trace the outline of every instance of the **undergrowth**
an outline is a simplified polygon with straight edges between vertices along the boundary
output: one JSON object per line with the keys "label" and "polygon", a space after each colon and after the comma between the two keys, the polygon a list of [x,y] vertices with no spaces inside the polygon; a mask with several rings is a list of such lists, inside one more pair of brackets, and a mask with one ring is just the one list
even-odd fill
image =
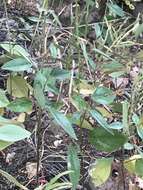
{"label": "undergrowth", "polygon": [[[77,0],[68,2],[60,1],[51,1],[45,0],[40,4],[38,4],[37,15],[17,18],[24,26],[25,31],[28,31],[28,35],[24,33],[19,28],[19,34],[20,40],[17,39],[8,24],[10,4],[4,1],[4,6],[8,39],[0,43],[1,51],[0,63],[2,72],[6,73],[3,79],[4,83],[0,90],[0,150],[3,153],[15,143],[20,140],[31,141],[35,143],[34,148],[36,152],[36,163],[34,173],[28,183],[24,183],[18,182],[16,178],[5,171],[1,169],[0,173],[19,188],[26,190],[33,179],[36,179],[35,190],[68,189],[76,190],[80,188],[83,189],[88,180],[84,178],[85,167],[84,162],[86,155],[85,144],[95,148],[93,150],[102,156],[96,157],[89,156],[92,163],[88,170],[88,176],[94,185],[98,187],[107,182],[111,175],[113,165],[118,162],[122,172],[121,185],[124,189],[135,188],[132,180],[136,176],[142,179],[143,174],[142,141],[143,137],[142,108],[142,52],[142,33],[141,14],[136,19],[129,13],[125,12],[123,7],[116,1],[95,1],[91,0],[79,1]],[[39,180],[42,168],[41,166],[44,153],[44,133],[41,134],[43,122],[43,115],[46,115],[51,126],[61,127],[62,134],[64,138],[61,137],[62,141],[68,139],[65,144],[66,154],[64,157],[67,163],[67,171],[60,173],[53,178],[39,185]],[[31,129],[25,126],[26,121],[30,119],[33,112],[36,119],[35,127]],[[63,175],[69,176],[67,181],[63,182],[60,180]],[[9,112],[10,117],[7,116]]]}

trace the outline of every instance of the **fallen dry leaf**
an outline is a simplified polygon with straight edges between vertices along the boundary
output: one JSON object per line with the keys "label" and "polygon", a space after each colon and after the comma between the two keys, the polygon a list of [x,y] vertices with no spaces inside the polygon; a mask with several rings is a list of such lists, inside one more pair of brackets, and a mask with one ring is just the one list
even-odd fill
{"label": "fallen dry leaf", "polygon": [[54,146],[57,147],[58,147],[60,144],[61,146],[62,140],[55,140],[54,142]]}
{"label": "fallen dry leaf", "polygon": [[120,78],[122,77],[114,79],[112,81],[115,87],[116,88],[120,88],[118,87],[123,88],[124,88],[128,85],[129,81],[129,79],[124,77]]}
{"label": "fallen dry leaf", "polygon": [[26,115],[25,113],[20,113],[16,120],[19,122],[23,123],[25,121]]}
{"label": "fallen dry leaf", "polygon": [[[37,163],[33,162],[27,162],[26,165],[26,170],[28,175],[28,179],[30,179],[34,177],[35,175],[36,177],[37,169]],[[40,171],[41,166],[39,169]]]}
{"label": "fallen dry leaf", "polygon": [[6,157],[6,163],[11,164],[12,160],[13,160],[16,153],[14,152],[10,153],[8,153]]}
{"label": "fallen dry leaf", "polygon": [[130,76],[133,78],[136,78],[138,76],[140,68],[139,70],[139,67],[135,66],[135,68],[134,66],[130,72]]}
{"label": "fallen dry leaf", "polygon": [[141,189],[143,188],[143,179],[139,178],[141,177],[137,177],[135,178],[135,182],[137,185],[136,186]]}

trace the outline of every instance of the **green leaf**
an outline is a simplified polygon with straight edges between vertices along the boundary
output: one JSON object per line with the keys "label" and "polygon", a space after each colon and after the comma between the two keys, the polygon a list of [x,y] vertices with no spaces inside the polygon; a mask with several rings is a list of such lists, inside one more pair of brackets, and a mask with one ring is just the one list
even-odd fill
{"label": "green leaf", "polygon": [[58,95],[58,93],[59,93],[57,88],[56,87],[56,78],[54,78],[51,74],[52,70],[51,72],[51,68],[46,68],[42,69],[36,73],[36,76],[34,80],[34,86],[36,85],[40,86],[37,88],[41,88],[41,91],[44,92],[52,92]]}
{"label": "green leaf", "polygon": [[70,100],[71,102],[77,110],[83,112],[85,110],[87,110],[88,106],[84,99],[79,95],[73,95],[71,99]]}
{"label": "green leaf", "polygon": [[13,124],[20,125],[21,123],[15,120],[9,119],[3,118],[5,117],[0,116],[0,127],[2,125]]}
{"label": "green leaf", "polygon": [[125,70],[124,66],[116,61],[113,61],[113,62],[105,64],[104,63],[101,67],[104,72],[109,73],[116,72],[120,71]]}
{"label": "green leaf", "polygon": [[106,104],[107,105],[112,103],[116,97],[113,93],[112,90],[109,89],[105,87],[100,87],[96,88],[96,89],[92,96],[92,99],[96,102],[100,104]]}
{"label": "green leaf", "polygon": [[96,129],[89,131],[89,139],[91,144],[95,145],[96,149],[100,151],[104,151],[109,152],[115,151],[122,147],[127,141],[127,137],[121,133],[115,130],[112,130],[112,134],[105,130],[106,129],[100,128],[96,128]]}
{"label": "green leaf", "polygon": [[134,148],[133,144],[127,142],[127,143],[124,144],[124,149],[129,150],[133,150]]}
{"label": "green leaf", "polygon": [[14,58],[16,58],[11,56],[7,53],[6,53],[0,56],[0,64],[1,66],[5,63],[13,59]]}
{"label": "green leaf", "polygon": [[92,93],[96,90],[95,89],[94,85],[88,84],[88,81],[84,80],[79,80],[81,81],[76,81],[74,84],[74,91],[78,93],[79,93],[84,96],[88,96],[92,94],[94,94]]}
{"label": "green leaf", "polygon": [[39,85],[38,83],[34,85],[34,96],[36,99],[39,105],[42,109],[45,108],[46,102],[46,101],[43,90],[40,84]]}
{"label": "green leaf", "polygon": [[25,59],[21,58],[18,58],[14,59],[4,64],[1,68],[4,70],[12,71],[17,72],[25,71],[31,68],[32,65]]}
{"label": "green leaf", "polygon": [[120,8],[117,4],[109,3],[107,5],[110,10],[112,13],[118,15],[116,16],[124,17],[125,15],[125,13],[122,8]]}
{"label": "green leaf", "polygon": [[98,122],[101,127],[102,127],[110,133],[111,133],[110,126],[106,121],[104,118],[98,111],[94,110],[90,110],[90,113],[93,118]]}
{"label": "green leaf", "polygon": [[143,177],[143,158],[139,158],[141,159],[137,159],[135,165],[135,171],[138,176]]}
{"label": "green leaf", "polygon": [[109,110],[108,110],[103,106],[99,106],[101,105],[95,107],[95,109],[105,118],[112,118],[113,117],[113,113]]}
{"label": "green leaf", "polygon": [[40,22],[39,17],[37,16],[31,16],[26,18],[28,18],[28,20],[29,20],[36,23],[39,22]]}
{"label": "green leaf", "polygon": [[60,173],[50,180],[50,182],[48,182],[49,185],[54,184],[56,181],[57,183],[57,180],[61,178],[61,177],[70,173],[74,171],[65,171],[61,173]]}
{"label": "green leaf", "polygon": [[71,78],[70,77],[70,72],[67,70],[62,69],[58,68],[54,68],[54,70],[53,68],[50,75],[56,79],[62,80],[67,79]]}
{"label": "green leaf", "polygon": [[[36,99],[39,105],[42,109],[45,108],[46,102],[45,96],[44,93],[44,89],[46,85],[46,83],[48,80],[42,71],[43,70],[41,70],[37,72],[34,80],[34,96]],[[49,73],[50,71],[46,69],[45,71],[47,74],[47,78],[49,75]]]}
{"label": "green leaf", "polygon": [[44,88],[46,84],[46,82],[47,82],[50,75],[51,70],[50,72],[46,67],[45,72],[42,70],[38,71],[36,74],[34,81],[34,87],[36,84],[41,85],[42,90],[44,90]]}
{"label": "green leaf", "polygon": [[9,102],[5,94],[5,90],[4,92],[1,88],[0,91],[0,108],[5,107],[9,104]]}
{"label": "green leaf", "polygon": [[45,185],[45,187],[46,185],[45,190],[54,190],[55,189],[56,190],[61,187],[63,187],[60,189],[68,188],[69,187],[70,188],[72,184],[68,182],[66,183],[57,183],[58,179],[59,179],[63,176],[68,174],[72,172],[73,171],[67,171],[60,173],[50,180],[50,182],[49,182]]}
{"label": "green leaf", "polygon": [[138,127],[137,125],[137,132],[140,138],[143,140],[143,125],[139,125]]}
{"label": "green leaf", "polygon": [[133,114],[132,119],[133,122],[136,126],[139,125],[140,121],[139,116],[137,114]]}
{"label": "green leaf", "polygon": [[32,103],[29,99],[25,98],[18,98],[16,99],[10,103],[7,107],[12,111],[17,112],[27,112],[32,111]]}
{"label": "green leaf", "polygon": [[10,54],[12,55],[16,55],[21,57],[21,56],[25,58],[25,60],[26,58],[28,62],[31,62],[30,57],[29,59],[30,55],[24,48],[19,45],[13,44],[8,42],[6,43],[0,43],[0,46],[4,49]]}
{"label": "green leaf", "polygon": [[72,184],[72,190],[76,190],[80,179],[80,162],[78,156],[78,152],[77,147],[76,147],[72,145],[71,144],[68,148],[68,155],[67,159],[68,165],[68,170],[74,171],[71,173],[69,173],[70,180]]}
{"label": "green leaf", "polygon": [[132,119],[136,127],[137,131],[137,132],[140,138],[143,139],[143,127],[142,116],[140,119],[139,116],[137,114],[133,114]]}
{"label": "green leaf", "polygon": [[123,129],[123,124],[120,122],[114,122],[110,124],[110,128],[113,129],[114,129],[118,130]]}
{"label": "green leaf", "polygon": [[135,155],[131,156],[128,160],[127,158],[124,162],[124,166],[131,174],[135,174],[136,172],[136,168],[135,164],[136,166],[136,161],[142,157],[139,155]]}
{"label": "green leaf", "polygon": [[113,112],[121,114],[123,110],[122,107],[123,109],[123,104],[119,102],[115,102],[110,105],[111,107],[112,112],[115,113]]}
{"label": "green leaf", "polygon": [[19,183],[15,178],[6,172],[0,169],[0,174],[2,175],[11,182],[13,183],[18,187],[23,190],[28,190],[28,188]]}
{"label": "green leaf", "polygon": [[[92,130],[93,128],[91,124],[85,119],[84,119],[82,123],[81,129],[82,128]],[[81,121],[78,123],[76,124],[79,126]]]}
{"label": "green leaf", "polygon": [[143,31],[143,24],[138,24],[138,28],[137,26],[135,33],[135,37],[138,38],[139,36]]}
{"label": "green leaf", "polygon": [[30,132],[19,126],[12,124],[6,124],[8,125],[4,125],[0,127],[0,140],[4,141],[13,142],[21,140],[27,138],[29,138],[31,134]]}
{"label": "green leaf", "polygon": [[[89,56],[87,51],[86,46],[84,42],[81,42],[80,45],[83,52],[83,55],[85,60],[88,67],[91,66],[91,67],[94,71],[96,69],[96,65],[92,58]],[[90,68],[89,67],[89,69],[90,69]]]}
{"label": "green leaf", "polygon": [[99,23],[95,23],[93,27],[95,31],[96,35],[96,38],[98,38],[102,35],[102,31]]}
{"label": "green leaf", "polygon": [[0,140],[0,151],[1,151],[12,144],[13,144],[13,142],[9,142]]}
{"label": "green leaf", "polygon": [[52,57],[56,59],[58,55],[58,50],[54,43],[51,43],[49,47],[50,51]]}
{"label": "green leaf", "polygon": [[93,7],[95,4],[96,3],[92,0],[85,0],[87,7],[89,6]]}
{"label": "green leaf", "polygon": [[9,76],[9,78],[7,80],[7,89],[8,93],[15,97],[19,98],[24,97],[28,97],[28,93],[29,89],[28,88],[28,84],[26,80],[20,76]]}
{"label": "green leaf", "polygon": [[48,0],[44,0],[43,2],[42,0],[42,12],[47,10],[48,9],[49,1]]}
{"label": "green leaf", "polygon": [[94,128],[92,126],[85,118],[82,122],[82,126],[80,126],[82,118],[82,114],[78,112],[74,112],[71,116],[70,118],[69,116],[69,119],[72,124],[77,126],[83,128],[91,130]]}
{"label": "green leaf", "polygon": [[81,44],[81,48],[83,52],[83,55],[85,59],[87,66],[88,64],[88,60],[89,60],[87,51],[86,46],[84,41],[81,41],[80,46]]}
{"label": "green leaf", "polygon": [[89,173],[90,173],[91,179],[95,186],[99,186],[106,182],[110,175],[111,171],[111,167],[113,160],[113,158],[104,158],[100,159],[96,159],[96,161],[95,165],[93,165]]}
{"label": "green leaf", "polygon": [[59,182],[55,183],[45,188],[47,189],[44,190],[63,190],[66,189],[64,190],[71,189],[72,185],[72,184],[68,182],[58,183]]}
{"label": "green leaf", "polygon": [[125,74],[125,71],[116,71],[118,72],[113,72],[110,74],[108,75],[111,76],[113,78],[117,78]]}
{"label": "green leaf", "polygon": [[114,59],[107,54],[100,50],[96,48],[92,49],[96,52],[94,53],[97,53],[110,60],[115,61],[115,59]]}
{"label": "green leaf", "polygon": [[91,68],[92,69],[95,71],[97,66],[93,59],[92,58],[88,56],[88,61]]}
{"label": "green leaf", "polygon": [[77,138],[71,123],[70,122],[64,114],[53,109],[54,108],[49,107],[48,109],[51,114],[52,115],[54,119],[57,123],[58,124],[65,130],[65,132],[69,134],[69,136],[76,140],[77,140]]}

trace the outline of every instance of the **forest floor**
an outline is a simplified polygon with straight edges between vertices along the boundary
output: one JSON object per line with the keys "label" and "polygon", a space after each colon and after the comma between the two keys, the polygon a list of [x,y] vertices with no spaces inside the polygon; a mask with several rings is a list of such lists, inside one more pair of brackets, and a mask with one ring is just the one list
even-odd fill
{"label": "forest floor", "polygon": [[[142,57],[139,53],[143,51],[143,43],[141,34],[137,40],[132,33],[136,18],[128,13],[124,16],[115,18],[108,21],[106,17],[104,21],[100,20],[101,15],[93,8],[88,15],[87,24],[88,28],[83,27],[85,22],[81,23],[78,39],[87,44],[88,53],[96,64],[95,66],[93,62],[89,66],[84,59],[86,53],[81,56],[82,65],[69,65],[64,63],[70,59],[78,60],[78,50],[75,44],[75,31],[74,26],[70,24],[71,20],[71,11],[72,1],[63,3],[58,6],[54,4],[49,8],[55,10],[55,14],[52,14],[44,23],[37,25],[37,21],[39,14],[36,2],[34,0],[27,3],[21,0],[21,4],[16,4],[14,0],[7,8],[3,5],[0,9],[0,43],[7,42],[12,42],[20,45],[26,49],[30,54],[32,59],[37,63],[50,67],[57,67],[55,66],[65,67],[70,70],[73,66],[75,76],[80,71],[83,79],[89,82],[83,84],[83,89],[86,101],[90,104],[90,99],[86,94],[88,90],[92,90],[92,85],[96,80],[96,83],[110,87],[116,94],[118,102],[125,100],[130,100],[133,79],[139,72],[142,67]],[[34,131],[37,124],[36,107],[33,111],[29,114],[24,122],[25,128],[32,133],[30,139],[17,142],[0,152],[0,168],[12,175],[21,183],[25,185],[29,190],[33,190],[38,186],[45,184],[56,175],[67,170],[67,145],[73,142],[66,133],[50,119],[46,111],[43,111],[41,119],[41,127],[39,135],[40,143],[39,151],[40,153],[40,170],[37,181],[36,175],[37,159],[37,140]],[[79,127],[74,126],[78,139],[82,138],[82,148],[84,151],[84,156],[81,158],[82,162],[82,167],[80,183],[78,189],[85,190],[92,190],[96,189],[105,190],[116,190],[129,189],[129,182],[134,183],[134,175],[129,175],[127,171],[124,173],[126,184],[123,184],[121,164],[118,160],[122,153],[120,151],[109,153],[97,151],[94,147],[88,143],[88,128],[83,129],[81,136]],[[115,163],[112,167],[111,175],[106,184],[98,188],[93,186],[88,177],[88,170],[91,164],[98,158],[107,157],[113,155],[117,159]],[[119,75],[119,77],[114,77],[108,73],[108,68],[103,67],[104,63],[110,63],[111,59],[120,61],[128,73],[122,75],[120,71],[115,69],[114,75]],[[61,92],[59,96],[62,97],[64,103],[63,110],[69,112],[73,113],[73,108],[71,108],[67,96],[69,92],[69,83],[66,83],[61,86]],[[3,177],[0,177],[0,190],[18,190],[20,189]],[[50,59],[50,52],[49,48],[53,42],[59,47],[62,47],[57,60]],[[121,112],[116,110],[115,114],[103,110],[109,122],[121,120]],[[0,89],[6,89],[6,81],[10,73],[0,69]],[[17,114],[7,111],[2,114],[7,118],[16,118]],[[95,30],[95,27],[99,27],[97,23],[106,28],[104,37],[100,34],[100,30]],[[54,101],[55,97],[52,92],[46,95]],[[32,74],[28,72],[28,79],[32,84]],[[64,182],[68,181],[68,177],[65,176],[60,179]],[[81,16],[85,6],[81,4],[81,10],[79,17]],[[98,52],[92,50],[97,48],[104,51]],[[138,101],[132,103],[134,107],[137,107]],[[132,151],[127,151],[127,155],[132,155]],[[4,52],[1,47],[0,54],[1,56]],[[101,54],[104,58],[97,55],[97,53]],[[119,110],[119,105],[114,108]],[[1,66],[3,60],[0,59]],[[138,94],[142,89],[140,87]],[[80,139],[78,143],[81,144]],[[108,33],[110,36],[108,39]],[[114,39],[112,42],[112,36]]]}

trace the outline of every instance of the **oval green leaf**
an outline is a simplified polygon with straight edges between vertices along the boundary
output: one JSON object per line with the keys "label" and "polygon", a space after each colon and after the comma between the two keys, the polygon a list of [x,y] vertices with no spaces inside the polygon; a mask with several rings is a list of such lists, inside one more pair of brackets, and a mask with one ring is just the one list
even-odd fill
{"label": "oval green leaf", "polygon": [[136,171],[135,166],[136,168],[135,164],[136,166],[136,161],[142,157],[138,154],[139,155],[134,155],[132,156],[128,159],[124,161],[124,166],[131,174],[135,174]]}
{"label": "oval green leaf", "polygon": [[102,127],[110,133],[112,133],[110,129],[110,125],[108,124],[104,118],[98,111],[94,110],[90,110],[90,113],[93,118],[98,122],[101,127]]}
{"label": "oval green leaf", "polygon": [[121,17],[125,16],[125,13],[121,7],[116,4],[110,3],[107,4],[107,5],[110,10],[112,13],[117,15]]}
{"label": "oval green leaf", "polygon": [[100,127],[99,127],[95,129],[90,131],[89,134],[89,139],[91,144],[95,145],[96,149],[100,151],[104,151],[109,152],[115,151],[122,147],[127,141],[127,137],[121,133],[115,130],[112,130],[112,134],[107,131],[104,129]]}
{"label": "oval green leaf", "polygon": [[21,140],[27,138],[29,138],[31,134],[30,132],[19,126],[12,124],[6,124],[8,125],[4,125],[0,127],[0,140],[4,141],[13,142]]}
{"label": "oval green leaf", "polygon": [[11,111],[18,112],[28,112],[32,110],[32,103],[29,99],[25,98],[17,98],[17,99],[13,101],[7,106]]}
{"label": "oval green leaf", "polygon": [[72,190],[76,190],[80,179],[80,161],[78,157],[78,152],[77,147],[76,147],[72,145],[71,144],[68,148],[68,155],[67,159],[68,165],[68,170],[70,171],[74,171],[70,173],[69,174],[70,180],[72,184]]}
{"label": "oval green leaf", "polygon": [[120,122],[114,122],[112,123],[108,126],[112,129],[114,129],[119,130],[123,128],[123,124]]}
{"label": "oval green leaf", "polygon": [[56,122],[58,123],[56,124],[59,124],[65,131],[66,132],[70,135],[69,136],[76,140],[77,140],[77,138],[71,123],[70,122],[64,114],[60,112],[53,109],[54,108],[49,107],[48,109]]}
{"label": "oval green leaf", "polygon": [[10,55],[14,55],[21,56],[26,59],[27,59],[28,62],[31,62],[30,57],[29,59],[30,55],[22,46],[15,44],[7,42],[5,43],[0,43],[0,46],[7,51]]}
{"label": "oval green leaf", "polygon": [[1,151],[12,144],[13,144],[13,142],[9,142],[0,140],[0,151]]}
{"label": "oval green leaf", "polygon": [[130,143],[128,143],[128,142],[124,144],[124,149],[129,150],[133,150],[134,149],[134,145]]}
{"label": "oval green leaf", "polygon": [[74,94],[70,100],[73,105],[78,111],[82,111],[87,110],[88,106],[84,99],[79,95],[76,94],[75,96]]}
{"label": "oval green leaf", "polygon": [[100,104],[107,105],[113,103],[113,102],[116,97],[113,92],[113,91],[105,87],[100,87],[96,88],[96,89],[92,96],[93,101],[95,101],[95,102]]}
{"label": "oval green leaf", "polygon": [[93,166],[91,168],[90,173],[89,171],[91,179],[95,186],[99,186],[106,182],[110,175],[111,171],[111,167],[113,159],[114,158],[104,158],[100,159],[97,159],[95,164],[93,164]]}
{"label": "oval green leaf", "polygon": [[19,98],[24,97],[28,97],[28,89],[29,91],[28,86],[28,84],[26,80],[20,76],[10,76],[7,80],[7,89],[8,93],[15,97]]}
{"label": "oval green leaf", "polygon": [[16,58],[18,59],[14,59],[4,64],[1,68],[4,70],[6,70],[16,72],[26,71],[31,68],[32,65],[25,59],[21,58]]}
{"label": "oval green leaf", "polygon": [[137,159],[135,165],[135,171],[138,176],[143,177],[143,158],[139,158],[141,159]]}
{"label": "oval green leaf", "polygon": [[69,79],[70,78],[70,74],[72,74],[67,70],[62,69],[58,68],[54,68],[54,70],[53,68],[50,75],[56,79],[61,80]]}

